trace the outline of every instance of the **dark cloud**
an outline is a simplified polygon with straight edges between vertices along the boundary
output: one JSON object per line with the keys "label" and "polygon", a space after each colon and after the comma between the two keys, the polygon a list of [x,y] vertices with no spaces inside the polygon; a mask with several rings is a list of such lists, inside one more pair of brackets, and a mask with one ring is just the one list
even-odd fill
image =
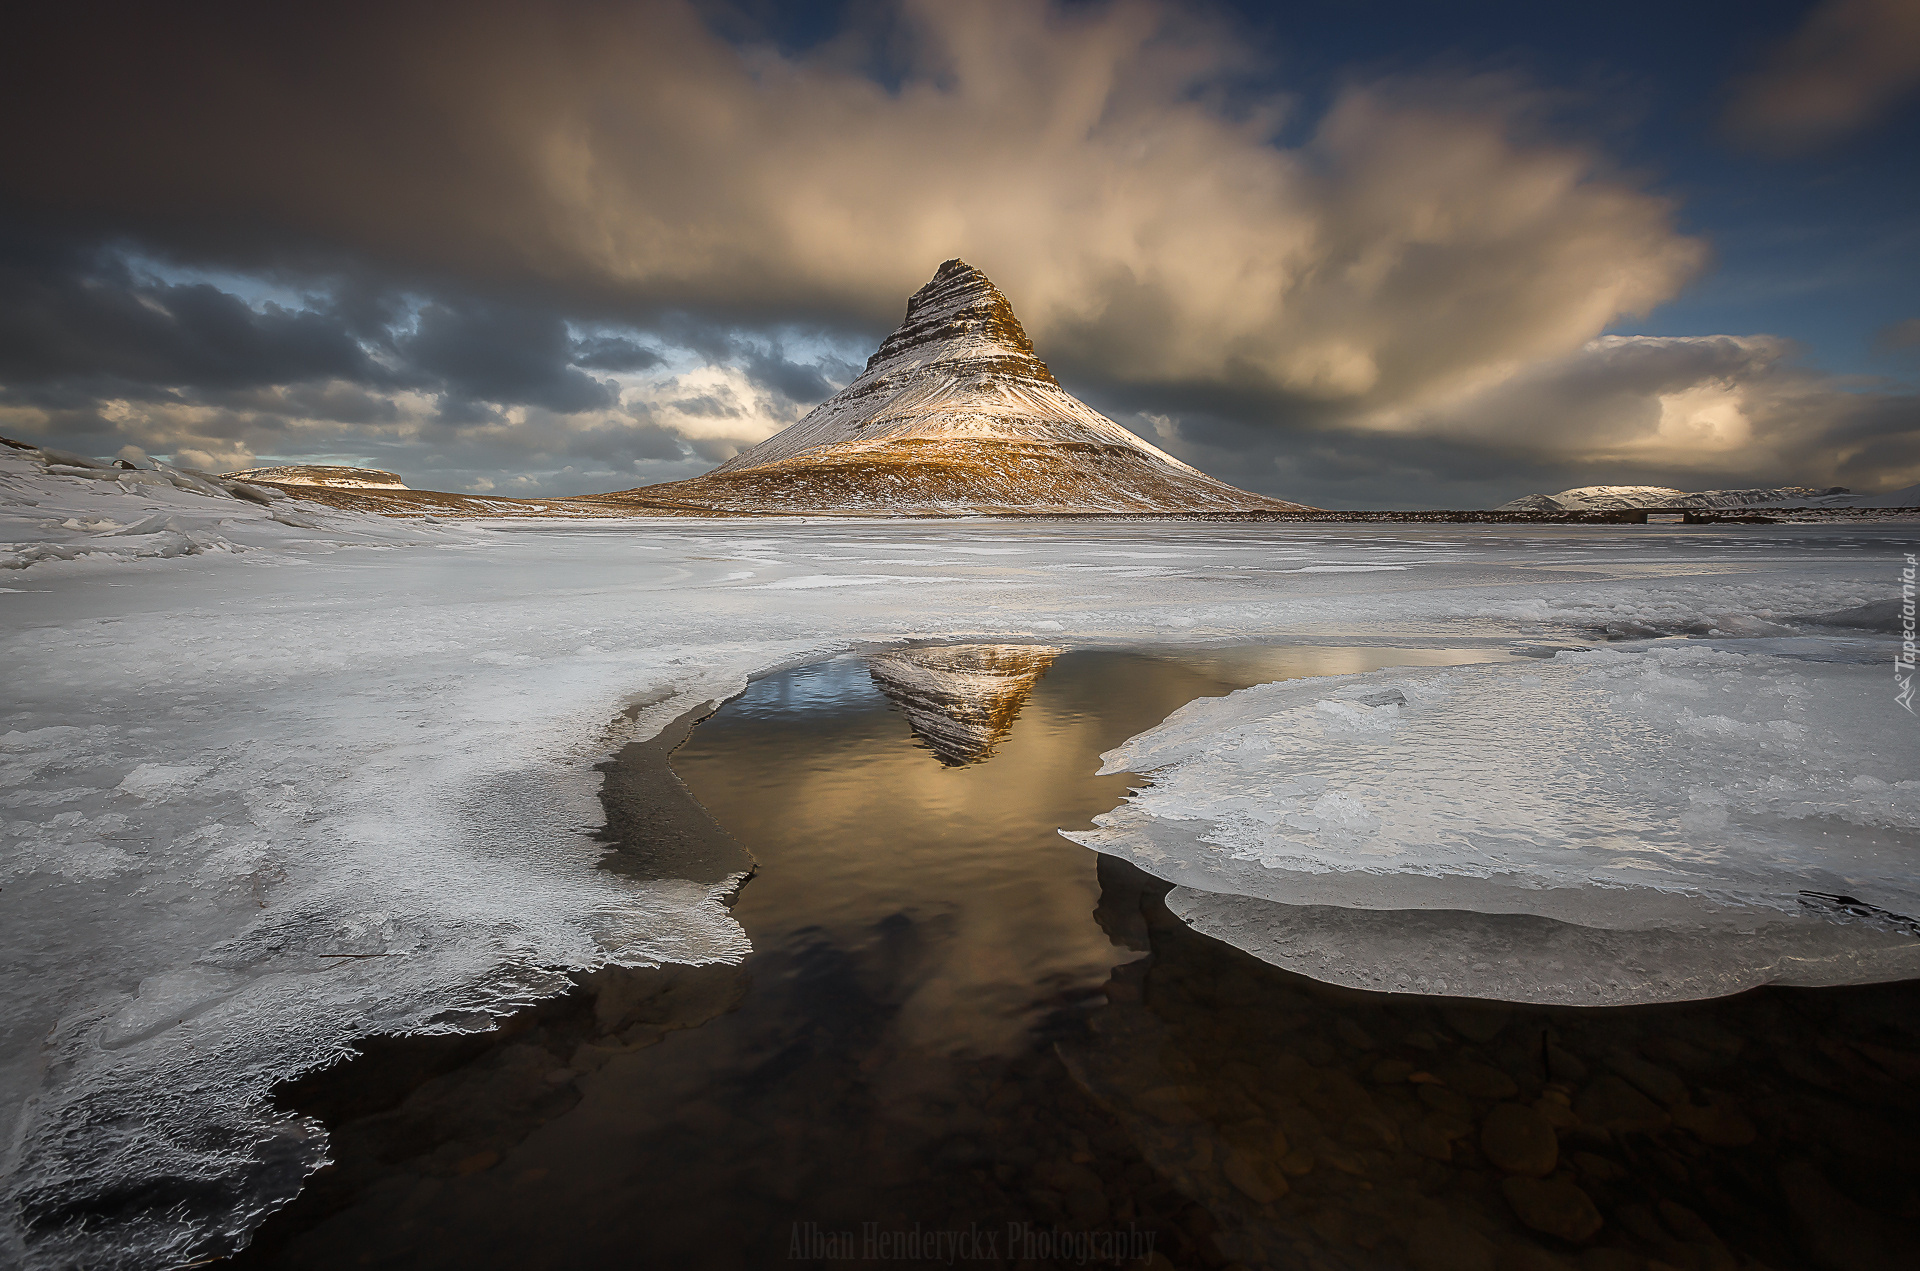
{"label": "dark cloud", "polygon": [[1909,318],[1886,326],[1876,333],[1875,350],[1883,353],[1916,349],[1920,349],[1920,318]]}
{"label": "dark cloud", "polygon": [[1280,428],[1250,412],[1121,413],[1146,437],[1197,466],[1250,488],[1328,506],[1489,507],[1523,494],[1594,484],[1657,484],[1688,488],[1838,484],[1868,490],[1895,488],[1920,480],[1920,397],[1899,384],[1837,377],[1800,364],[1790,342],[1767,336],[1605,337],[1565,358],[1542,362],[1428,411],[1355,417],[1302,413]]}
{"label": "dark cloud", "polygon": [[1525,493],[1557,490],[1591,482],[1579,465],[1562,460],[1519,454],[1498,446],[1436,438],[1363,434],[1337,429],[1276,430],[1270,426],[1210,416],[1186,416],[1174,427],[1155,428],[1149,419],[1132,420],[1141,435],[1205,470],[1246,489],[1331,508],[1462,509],[1492,507]]}
{"label": "dark cloud", "polygon": [[686,457],[686,448],[678,434],[652,424],[641,424],[570,430],[556,435],[565,437],[564,454],[571,457],[599,460],[615,471],[629,473],[638,472],[642,461],[683,461]]}
{"label": "dark cloud", "polygon": [[626,368],[657,367],[663,357],[633,338],[605,335],[575,341],[560,314],[464,294],[420,301],[353,276],[314,279],[301,305],[246,300],[209,282],[169,280],[119,246],[75,243],[13,226],[0,233],[0,430],[92,453],[111,454],[128,442],[211,469],[249,466],[260,455],[345,461],[374,454],[406,473],[477,487],[496,480],[502,467],[549,472],[521,493],[537,493],[554,478],[581,491],[664,466],[666,477],[687,475],[688,450],[673,430],[650,421],[645,403],[625,411],[614,388],[570,364],[581,357]]}
{"label": "dark cloud", "polygon": [[578,339],[573,342],[570,360],[575,366],[610,372],[636,372],[662,365],[665,359],[660,353],[625,337],[595,336]]}
{"label": "dark cloud", "polygon": [[[812,405],[830,396],[857,374],[857,369],[837,360],[824,363],[805,363],[789,360],[778,344],[765,349],[753,349],[747,355],[744,368],[752,382],[776,391],[795,402]],[[828,379],[830,371],[835,379]]]}
{"label": "dark cloud", "polygon": [[1734,138],[1757,149],[1789,154],[1807,151],[1872,125],[1920,85],[1920,7],[1911,0],[1826,0],[1814,8],[1799,30],[1770,52],[1763,65],[1738,83],[1724,122]]}
{"label": "dark cloud", "polygon": [[435,302],[420,309],[416,330],[396,342],[415,370],[439,382],[450,398],[449,407],[472,403],[531,403],[561,414],[608,408],[617,402],[616,393],[606,384],[569,365],[575,351],[565,322],[555,314],[472,301],[464,303]]}
{"label": "dark cloud", "polygon": [[672,399],[668,404],[681,414],[694,417],[727,418],[740,417],[743,413],[737,403],[708,394]]}
{"label": "dark cloud", "polygon": [[13,385],[44,385],[78,381],[219,387],[274,384],[335,377],[378,382],[383,374],[336,315],[269,304],[257,309],[208,283],[171,284],[140,275],[122,256],[108,249],[86,248],[46,237],[0,231],[0,380]]}
{"label": "dark cloud", "polygon": [[[1245,77],[1249,50],[1233,30],[1184,6],[1146,2],[1047,6],[1008,0],[886,8],[845,35],[882,59],[831,39],[804,53],[737,49],[676,0],[536,6],[477,0],[450,23],[440,5],[402,0],[315,12],[271,6],[132,7],[112,23],[57,8],[37,12],[22,45],[86,50],[87,75],[30,68],[0,87],[37,126],[10,132],[0,183],[23,209],[115,225],[180,253],[284,270],[336,258],[369,263],[432,293],[545,295],[541,308],[648,325],[679,312],[733,329],[809,325],[883,332],[941,259],[962,254],[1000,280],[1042,346],[1113,381],[1173,385],[1220,384],[1374,406],[1412,400],[1497,366],[1567,352],[1618,316],[1666,300],[1700,263],[1701,246],[1674,231],[1670,210],[1580,147],[1541,140],[1535,94],[1499,77],[1353,84],[1291,149],[1272,143],[1288,98],[1225,93]],[[764,380],[799,401],[820,391],[801,374],[770,364]]]}

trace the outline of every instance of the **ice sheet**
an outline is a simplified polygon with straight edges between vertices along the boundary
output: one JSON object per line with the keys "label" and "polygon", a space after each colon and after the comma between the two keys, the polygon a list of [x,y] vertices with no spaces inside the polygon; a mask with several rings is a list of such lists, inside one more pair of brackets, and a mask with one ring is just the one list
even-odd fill
{"label": "ice sheet", "polygon": [[[1704,996],[1766,982],[1821,984],[1920,975],[1920,926],[1893,916],[1920,914],[1920,728],[1893,697],[1891,641],[1864,636],[1649,641],[1555,654],[1551,659],[1278,682],[1194,703],[1103,757],[1106,771],[1150,774],[1151,784],[1075,839],[1184,885],[1169,903],[1197,926],[1279,964],[1355,986],[1587,1004]],[[1808,893],[1861,898],[1887,915],[1858,914]]]}
{"label": "ice sheet", "polygon": [[[0,666],[0,944],[9,968],[0,1002],[0,1150],[5,1151],[0,1263],[146,1268],[228,1247],[325,1155],[317,1127],[277,1118],[265,1093],[371,1032],[471,1028],[594,962],[736,959],[741,937],[711,889],[635,881],[600,867],[597,761],[692,706],[734,692],[754,673],[852,648],[937,639],[986,643],[1219,645],[1248,639],[1438,647],[1589,644],[1615,623],[1654,629],[1744,629],[1787,641],[1825,638],[1793,617],[1885,601],[1896,592],[1900,528],[1762,527],[1676,533],[1653,527],[1403,527],[1114,523],[700,521],[431,523],[380,520],[284,500],[265,505],[163,481],[61,474],[18,452],[0,454]],[[1786,751],[1748,750],[1747,770],[1785,760]],[[145,550],[177,533],[195,550]]]}

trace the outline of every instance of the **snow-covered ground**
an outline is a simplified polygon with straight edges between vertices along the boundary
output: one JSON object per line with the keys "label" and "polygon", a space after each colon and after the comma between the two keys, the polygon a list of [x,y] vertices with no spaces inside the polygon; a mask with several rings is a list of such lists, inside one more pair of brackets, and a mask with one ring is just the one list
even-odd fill
{"label": "snow-covered ground", "polygon": [[[0,665],[0,935],[10,969],[0,1010],[0,1117],[8,1204],[0,1258],[29,1265],[152,1266],[220,1244],[288,1196],[325,1152],[315,1127],[273,1115],[266,1091],[371,1032],[468,1026],[556,985],[567,967],[739,958],[744,940],[710,889],[599,870],[596,761],[693,705],[737,691],[752,674],[852,648],[923,638],[1082,645],[1253,640],[1438,646],[1591,644],[1613,636],[1709,635],[1687,645],[1261,689],[1175,720],[1195,749],[1132,813],[1222,819],[1217,764],[1236,738],[1259,738],[1317,780],[1307,831],[1284,829],[1280,786],[1243,791],[1273,805],[1232,848],[1289,868],[1318,841],[1334,868],[1468,877],[1475,840],[1444,817],[1448,773],[1493,780],[1563,819],[1495,827],[1511,862],[1572,888],[1587,865],[1569,817],[1602,816],[1593,833],[1638,834],[1677,809],[1719,837],[1690,856],[1672,833],[1648,857],[1686,888],[1775,896],[1832,880],[1887,884],[1899,904],[1913,894],[1913,719],[1893,706],[1886,636],[1795,621],[1896,595],[1902,527],[1406,527],[953,521],[398,522],[284,501],[267,506],[165,484],[56,474],[24,455],[0,453]],[[1837,848],[1787,833],[1798,795],[1766,784],[1793,781]],[[1794,920],[1884,943],[1880,927],[1807,908]],[[1264,920],[1236,910],[1219,927],[1284,961],[1247,932]],[[1223,853],[1201,833],[1181,849],[1196,870]],[[1771,837],[1750,857],[1734,830],[1758,816]],[[1539,789],[1499,761],[1534,749]],[[1659,786],[1638,802],[1604,793],[1616,779]],[[1364,745],[1376,776],[1337,792]],[[1168,753],[1152,735],[1129,744],[1147,767]],[[1399,737],[1412,757],[1404,772],[1381,759]],[[1375,959],[1404,956],[1387,933]]]}
{"label": "snow-covered ground", "polygon": [[1641,508],[1686,508],[1708,510],[1787,508],[1889,508],[1912,507],[1920,500],[1920,487],[1910,487],[1880,495],[1859,494],[1840,487],[1815,488],[1802,486],[1714,490],[1687,492],[1671,487],[1616,485],[1600,485],[1568,489],[1553,495],[1531,494],[1500,505],[1497,511],[1612,511]]}

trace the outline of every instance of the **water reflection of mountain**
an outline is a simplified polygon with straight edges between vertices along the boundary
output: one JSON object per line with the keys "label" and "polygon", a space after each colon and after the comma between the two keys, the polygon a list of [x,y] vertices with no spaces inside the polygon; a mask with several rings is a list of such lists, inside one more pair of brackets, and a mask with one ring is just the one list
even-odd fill
{"label": "water reflection of mountain", "polygon": [[921,648],[877,654],[868,660],[874,684],[906,715],[914,734],[949,767],[984,762],[1009,732],[1034,686],[1062,651],[1059,647],[1003,644],[979,644]]}

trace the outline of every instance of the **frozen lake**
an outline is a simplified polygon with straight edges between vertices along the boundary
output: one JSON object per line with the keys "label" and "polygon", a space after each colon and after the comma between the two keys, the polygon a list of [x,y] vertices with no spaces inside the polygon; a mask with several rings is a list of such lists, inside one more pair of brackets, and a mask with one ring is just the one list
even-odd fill
{"label": "frozen lake", "polygon": [[[10,1256],[30,1264],[150,1265],[227,1244],[292,1193],[327,1149],[315,1123],[271,1111],[266,1092],[371,1034],[462,1030],[566,987],[566,972],[599,966],[734,965],[750,943],[722,902],[732,883],[628,876],[601,868],[598,762],[702,702],[727,699],[755,676],[834,654],[925,640],[1205,648],[1248,642],[1490,651],[1692,634],[1724,656],[1775,658],[1740,682],[1810,684],[1806,719],[1686,708],[1760,730],[1777,718],[1810,731],[1735,750],[1737,729],[1707,738],[1760,784],[1792,775],[1779,741],[1821,746],[1822,773],[1847,761],[1828,702],[1854,702],[1892,657],[1885,633],[1814,626],[1803,620],[1894,596],[1909,534],[1893,527],[1399,527],[1105,523],[807,522],[431,525],[319,512],[292,526],[245,505],[163,508],[182,528],[123,536],[46,502],[9,508],[21,538],[89,551],[2,571],[7,679],[0,770],[6,822],[0,921],[14,968],[0,1022],[0,1115],[7,1123]],[[1862,768],[1872,784],[1831,791],[1821,817],[1892,839],[1849,873],[1911,887],[1909,777]],[[1911,719],[1846,713],[1866,760],[1885,766],[1912,752]],[[1441,747],[1459,718],[1404,711],[1420,748]],[[1284,703],[1215,724],[1256,732]],[[1202,744],[1184,778],[1199,781],[1224,752]],[[1469,684],[1447,700],[1525,701]],[[1673,666],[1668,679],[1686,682],[1727,668]],[[1782,814],[1709,799],[1729,818]],[[100,498],[120,524],[145,511]],[[1790,865],[1807,843],[1775,844]]]}
{"label": "frozen lake", "polygon": [[[596,973],[565,999],[519,1013],[497,1035],[391,1044],[291,1090],[289,1106],[328,1120],[338,1164],[264,1229],[238,1265],[253,1268],[665,1265],[722,1268],[844,1265],[822,1233],[987,1231],[999,1248],[968,1262],[1014,1265],[1009,1233],[1062,1231],[1122,1243],[1146,1231],[1170,1265],[1380,1267],[1559,1265],[1589,1244],[1597,1257],[1804,1265],[1807,1221],[1837,1184],[1856,1200],[1891,1211],[1917,1175],[1896,1146],[1913,1119],[1896,1073],[1920,1048],[1914,984],[1824,991],[1773,989],[1685,1005],[1584,1009],[1339,990],[1257,961],[1185,928],[1160,900],[1168,885],[1061,839],[1125,793],[1127,777],[1093,775],[1100,754],[1187,702],[1286,677],[1484,664],[1500,651],[1306,647],[1087,651],[1005,644],[921,647],[794,668],[759,680],[694,731],[671,764],[758,865],[732,909],[755,948],[739,967]],[[616,853],[622,872],[643,872],[678,826],[657,824]],[[662,756],[637,748],[616,761],[609,780],[634,789]],[[1847,1251],[1863,1266],[1884,1251],[1866,1223]],[[1513,1176],[1552,1204],[1522,1210],[1505,1193]]]}

